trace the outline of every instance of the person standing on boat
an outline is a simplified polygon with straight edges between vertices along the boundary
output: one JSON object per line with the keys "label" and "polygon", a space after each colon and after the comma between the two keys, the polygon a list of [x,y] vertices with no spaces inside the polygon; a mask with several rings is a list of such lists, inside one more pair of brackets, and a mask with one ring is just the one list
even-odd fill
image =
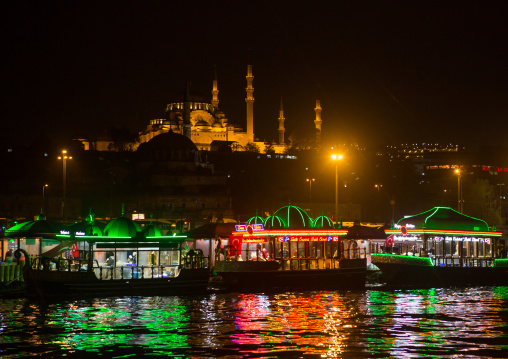
{"label": "person standing on boat", "polygon": [[6,253],[5,258],[5,262],[9,264],[12,263],[13,263],[13,252],[12,250],[8,250]]}
{"label": "person standing on boat", "polygon": [[108,279],[111,274],[111,278],[112,277],[112,273],[115,262],[114,256],[112,255],[111,255],[107,258],[106,263],[106,274],[105,278]]}

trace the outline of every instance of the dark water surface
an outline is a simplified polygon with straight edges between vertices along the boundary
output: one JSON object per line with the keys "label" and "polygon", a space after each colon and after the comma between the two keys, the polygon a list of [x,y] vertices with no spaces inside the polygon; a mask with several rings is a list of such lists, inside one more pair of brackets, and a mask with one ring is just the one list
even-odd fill
{"label": "dark water surface", "polygon": [[72,357],[133,358],[142,356],[196,358],[210,357],[235,358],[417,358],[421,357],[476,358],[508,358],[508,287],[478,287],[455,289],[396,290],[376,290],[333,292],[290,292],[278,294],[216,294],[188,297],[125,297],[49,302],[45,303],[26,299],[0,299],[0,358],[18,358],[35,356],[50,357]]}

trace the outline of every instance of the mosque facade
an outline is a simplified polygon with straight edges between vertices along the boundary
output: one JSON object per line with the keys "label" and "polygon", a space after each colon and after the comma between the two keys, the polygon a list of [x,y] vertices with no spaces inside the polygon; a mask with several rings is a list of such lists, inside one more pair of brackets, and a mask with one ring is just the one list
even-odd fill
{"label": "mosque facade", "polygon": [[[279,154],[285,153],[288,148],[285,138],[285,120],[282,99],[281,100],[278,122],[278,141],[270,143],[256,140],[254,133],[254,93],[252,64],[247,66],[246,83],[246,129],[230,121],[219,105],[219,93],[217,75],[215,71],[211,94],[211,101],[203,96],[191,91],[189,84],[187,82],[184,94],[174,98],[164,107],[159,116],[150,120],[146,128],[139,132],[139,143],[129,146],[134,150],[141,144],[149,141],[156,136],[170,131],[185,136],[191,140],[199,150],[209,151],[214,150],[225,145],[230,147],[234,151],[251,150],[256,149],[263,153],[269,150]],[[102,151],[113,149],[113,145],[111,140],[99,138],[96,142],[82,141],[86,150],[91,149]],[[314,121],[316,129],[316,140],[319,141],[321,133],[321,107],[318,99],[315,110],[317,116]]]}

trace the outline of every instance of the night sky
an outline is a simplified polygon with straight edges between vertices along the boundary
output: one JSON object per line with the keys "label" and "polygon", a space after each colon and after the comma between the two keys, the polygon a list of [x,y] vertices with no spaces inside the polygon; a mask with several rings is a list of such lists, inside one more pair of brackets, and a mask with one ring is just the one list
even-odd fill
{"label": "night sky", "polygon": [[183,91],[186,77],[192,82],[192,89],[210,98],[214,64],[217,70],[220,106],[231,121],[245,127],[245,76],[249,55],[254,75],[254,132],[262,140],[276,140],[278,112],[282,96],[286,121],[286,135],[304,136],[313,130],[315,99],[321,99],[324,137],[327,141],[361,144],[420,142],[451,142],[471,146],[479,144],[502,144],[508,137],[508,62],[506,12],[493,1],[380,1],[308,1],[301,5],[294,1],[209,1],[169,1],[5,1],[0,4],[2,36],[1,78],[2,88],[2,136],[4,143],[21,143],[46,135],[57,138],[97,135],[112,127],[126,127],[137,133],[159,114],[172,97]]}

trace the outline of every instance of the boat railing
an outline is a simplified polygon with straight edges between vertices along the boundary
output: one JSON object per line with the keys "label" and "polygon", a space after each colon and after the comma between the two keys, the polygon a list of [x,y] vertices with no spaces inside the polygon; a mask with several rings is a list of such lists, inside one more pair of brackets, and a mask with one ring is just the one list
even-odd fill
{"label": "boat railing", "polygon": [[[88,259],[81,259],[59,258],[51,258],[39,256],[32,258],[31,267],[32,269],[41,270],[47,270],[70,271],[75,271],[82,270],[88,266]],[[97,264],[98,266],[98,261],[95,261]]]}
{"label": "boat railing", "polygon": [[366,258],[367,254],[367,248],[355,248],[345,249],[339,256],[336,252],[334,256],[303,256],[295,255],[290,257],[286,251],[285,251],[278,256],[272,256],[266,252],[249,250],[238,251],[233,247],[229,248],[225,251],[223,249],[217,257],[216,255],[216,260],[235,261],[253,261],[257,262],[272,261],[276,261],[280,263],[280,270],[302,270],[325,269],[336,269],[340,268],[340,260],[345,259],[351,259]]}
{"label": "boat railing", "polygon": [[371,249],[372,253],[378,253],[393,254],[413,256],[422,256],[422,248],[419,248],[413,245],[400,243],[395,245],[389,246],[385,246],[377,243],[373,245]]}
{"label": "boat railing", "polygon": [[[137,265],[133,264],[108,266],[107,264],[101,265],[97,260],[93,260],[91,269],[95,274],[98,279],[140,279],[169,277],[177,277],[182,268],[190,269],[207,268],[208,264],[208,258],[201,255],[190,255],[182,258],[181,264],[177,263],[165,265]],[[67,272],[88,272],[89,259],[54,258],[40,257],[34,257],[32,263],[32,269],[40,270]]]}
{"label": "boat railing", "polygon": [[494,258],[490,256],[475,256],[467,257],[465,256],[461,257],[457,255],[435,255],[432,253],[424,254],[422,248],[415,249],[414,247],[409,249],[406,247],[411,247],[402,245],[389,247],[377,246],[377,245],[372,248],[372,253],[379,253],[398,254],[412,256],[421,256],[430,257],[435,266],[448,267],[488,267],[492,266],[494,262]]}
{"label": "boat railing", "polygon": [[178,276],[180,272],[181,266],[174,264],[176,265],[161,265],[139,266],[103,266],[93,267],[93,270],[97,278],[101,280],[110,280],[133,279],[143,279],[166,278],[173,278]]}
{"label": "boat railing", "polygon": [[447,256],[431,256],[432,260],[435,266],[448,267],[489,267],[493,265],[494,259],[490,257],[469,257]]}

